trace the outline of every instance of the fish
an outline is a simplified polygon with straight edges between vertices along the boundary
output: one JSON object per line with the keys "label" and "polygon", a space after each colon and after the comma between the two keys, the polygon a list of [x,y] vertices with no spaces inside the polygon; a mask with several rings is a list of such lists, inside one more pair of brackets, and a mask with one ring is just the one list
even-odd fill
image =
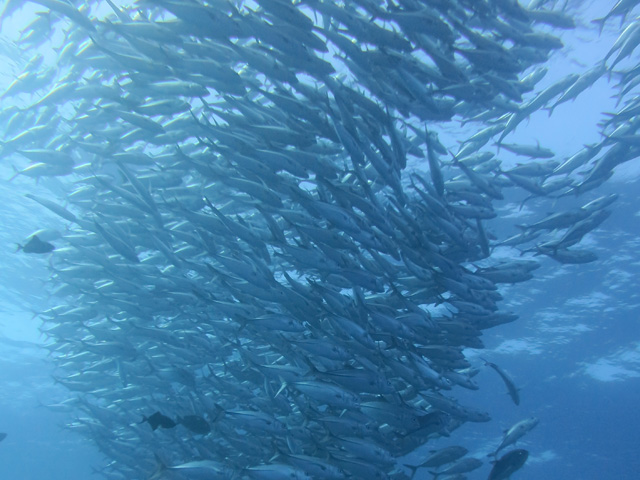
{"label": "fish", "polygon": [[178,416],[175,423],[185,426],[189,430],[194,433],[202,435],[205,435],[211,432],[211,428],[208,422],[202,417],[195,415],[186,415],[184,416]]}
{"label": "fish", "polygon": [[526,145],[512,144],[498,143],[499,147],[519,155],[527,156],[533,158],[551,158],[556,155],[550,150],[540,146],[541,145]]}
{"label": "fish", "polygon": [[308,475],[304,470],[289,465],[272,463],[273,464],[259,465],[245,468],[245,472],[250,478],[258,480],[278,480],[283,479],[302,480],[310,480],[315,477]]}
{"label": "fish", "polygon": [[541,229],[546,229],[550,230],[567,228],[588,217],[589,213],[587,210],[581,208],[552,214],[532,224],[524,225],[516,225],[516,227],[526,231],[528,230],[533,231]]}
{"label": "fish", "polygon": [[[588,35],[571,2],[560,12],[539,1],[526,8],[513,1],[386,2],[329,0],[237,2],[142,0],[125,5],[37,0],[39,11],[15,43],[29,57],[2,98],[8,105],[0,113],[2,155],[14,163],[32,208],[65,223],[65,231],[49,256],[51,307],[40,313],[57,382],[71,394],[77,419],[70,426],[102,452],[112,478],[161,478],[170,474],[192,478],[360,478],[403,480],[425,467],[438,476],[463,476],[484,463],[470,456],[458,429],[468,422],[491,422],[491,416],[473,402],[482,391],[467,349],[483,349],[492,328],[519,319],[502,305],[510,293],[498,284],[525,282],[539,275],[538,267],[557,261],[580,271],[582,263],[598,261],[583,240],[617,209],[616,197],[599,192],[618,166],[637,159],[638,72],[630,68],[637,39],[631,26],[604,57],[546,86],[541,81],[577,35]],[[615,80],[621,107],[603,114],[598,138],[569,151],[561,161],[540,145],[501,143],[526,119]],[[521,467],[527,457],[507,454],[493,465],[497,479]],[[396,460],[418,449],[432,453],[404,469]],[[518,389],[500,367],[487,363],[501,376],[515,404],[519,403]],[[43,56],[53,36],[62,39],[50,55],[61,68],[49,67]],[[142,419],[152,430],[134,426],[131,412],[156,412]],[[10,22],[21,2],[5,2],[2,19]],[[526,217],[508,205],[533,198]],[[502,154],[508,149],[527,158],[514,166]],[[452,446],[435,452],[429,449],[445,436]],[[522,435],[517,427],[496,455]],[[626,6],[608,15],[625,17]]]}
{"label": "fish", "polygon": [[44,254],[54,251],[56,247],[52,244],[48,242],[42,240],[36,235],[32,235],[28,241],[25,245],[17,244],[17,251],[24,251],[25,253]]}
{"label": "fish", "polygon": [[497,449],[491,454],[489,456],[497,457],[499,451],[507,447],[516,443],[521,438],[538,425],[539,421],[538,417],[530,417],[520,421],[507,430],[505,430],[503,439]]}
{"label": "fish", "polygon": [[154,480],[162,478],[171,472],[182,472],[192,478],[228,478],[228,476],[234,475],[234,472],[218,462],[210,460],[196,460],[168,466],[160,458],[157,454],[155,455],[157,466],[156,470],[149,478],[149,480]]}
{"label": "fish", "polygon": [[4,433],[0,432],[0,442],[4,440],[7,436],[7,433]]}
{"label": "fish", "polygon": [[149,423],[149,424],[154,432],[157,428],[170,429],[176,427],[177,423],[170,418],[164,415],[158,411],[157,411],[148,417],[143,416],[143,420],[139,423]]}
{"label": "fish", "polygon": [[598,25],[601,33],[603,29],[606,22],[611,18],[617,16],[621,16],[624,18],[629,12],[637,3],[633,0],[618,0],[604,17],[592,20],[592,22]]}
{"label": "fish", "polygon": [[488,480],[506,480],[510,478],[512,474],[524,466],[529,455],[528,451],[522,449],[518,449],[509,452],[496,461],[493,466],[489,475]]}
{"label": "fish", "polygon": [[433,475],[433,479],[436,480],[443,475],[452,475],[466,473],[473,471],[481,467],[483,463],[480,459],[473,457],[465,457],[457,461],[443,470],[439,471],[428,471]]}
{"label": "fish", "polygon": [[437,468],[443,465],[454,462],[464,456],[468,453],[468,449],[461,446],[451,446],[436,450],[432,450],[431,453],[424,461],[417,465],[404,464],[409,468],[410,468],[414,476],[417,469],[420,468]]}
{"label": "fish", "polygon": [[508,393],[512,400],[515,405],[519,405],[520,401],[519,389],[509,375],[500,367],[494,363],[490,362],[486,360],[482,359],[486,365],[496,371],[504,383],[507,388]]}

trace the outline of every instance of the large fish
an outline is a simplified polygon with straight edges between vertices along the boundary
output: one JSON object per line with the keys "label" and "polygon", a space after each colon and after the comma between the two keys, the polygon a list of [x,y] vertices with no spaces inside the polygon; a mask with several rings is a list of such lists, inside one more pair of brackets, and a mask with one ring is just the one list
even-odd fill
{"label": "large fish", "polygon": [[534,428],[539,423],[539,419],[535,417],[531,417],[520,421],[507,430],[505,430],[503,438],[499,446],[491,456],[497,456],[498,452],[506,447],[514,444],[521,438]]}
{"label": "large fish", "polygon": [[507,480],[512,477],[510,476],[525,465],[529,452],[522,449],[519,449],[508,452],[495,462],[489,475],[488,480]]}

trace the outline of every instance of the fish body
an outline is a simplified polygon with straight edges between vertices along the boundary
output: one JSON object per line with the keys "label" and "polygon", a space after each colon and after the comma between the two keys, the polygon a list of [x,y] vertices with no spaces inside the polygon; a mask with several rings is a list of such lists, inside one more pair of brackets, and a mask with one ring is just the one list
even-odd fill
{"label": "fish body", "polygon": [[409,466],[416,469],[419,468],[437,468],[446,464],[454,462],[468,453],[468,449],[460,446],[451,446],[436,450],[432,450],[430,455],[422,462],[419,465]]}
{"label": "fish body", "polygon": [[312,480],[312,477],[301,469],[285,464],[274,464],[260,465],[245,468],[244,471],[250,478],[257,480]]}
{"label": "fish body", "polygon": [[526,450],[519,449],[509,452],[495,462],[489,475],[488,480],[508,480],[511,476],[511,475],[524,466],[529,454]]}
{"label": "fish body", "polygon": [[539,419],[535,417],[531,417],[520,421],[507,430],[505,430],[503,439],[498,447],[492,455],[496,457],[499,451],[507,447],[516,443],[521,438],[534,428],[539,423]]}
{"label": "fish body", "polygon": [[453,475],[467,473],[480,468],[484,463],[479,459],[471,457],[463,458],[457,461],[443,470],[439,471],[429,471],[434,476],[433,479],[436,480],[441,476],[446,475]]}
{"label": "fish body", "polygon": [[177,423],[170,418],[164,415],[159,412],[156,412],[149,416],[150,417],[143,416],[143,420],[139,423],[149,423],[149,424],[154,432],[158,428],[170,429],[176,427]]}
{"label": "fish body", "polygon": [[520,401],[519,390],[516,386],[514,382],[508,374],[500,367],[494,363],[483,360],[486,366],[488,366],[498,373],[507,388],[508,393],[512,400],[513,400],[514,404],[519,405]]}
{"label": "fish body", "polygon": [[37,235],[33,235],[25,245],[18,244],[18,251],[22,250],[26,253],[43,254],[49,253],[55,250],[55,246],[48,242],[41,240]]}
{"label": "fish body", "polygon": [[211,430],[209,423],[202,417],[195,415],[187,415],[183,416],[178,416],[176,423],[185,426],[189,430],[197,434],[204,435],[208,434]]}

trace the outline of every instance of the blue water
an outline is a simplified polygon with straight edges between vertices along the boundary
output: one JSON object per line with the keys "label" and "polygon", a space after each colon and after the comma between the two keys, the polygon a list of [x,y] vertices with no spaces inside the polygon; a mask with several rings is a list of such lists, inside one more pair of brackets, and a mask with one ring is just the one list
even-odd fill
{"label": "blue water", "polygon": [[[486,424],[466,424],[450,438],[434,444],[430,448],[452,444],[466,445],[480,456],[489,453],[499,444],[503,430],[525,417],[535,415],[541,423],[517,445],[532,452],[526,466],[514,477],[522,480],[547,479],[634,479],[640,469],[640,459],[637,455],[640,418],[637,414],[637,403],[640,396],[640,297],[638,255],[640,224],[637,203],[638,180],[617,180],[606,187],[622,195],[614,212],[601,229],[588,238],[601,258],[594,264],[562,267],[550,260],[545,260],[532,281],[507,288],[506,303],[522,317],[514,323],[494,328],[483,335],[486,351],[468,353],[487,357],[506,368],[521,388],[521,405],[513,406],[500,379],[489,370],[482,370],[477,378],[481,393],[454,390],[459,401],[489,412],[495,420]],[[0,465],[16,479],[84,480],[105,458],[82,437],[73,431],[74,414],[53,412],[40,405],[60,402],[69,396],[65,389],[52,383],[52,365],[36,344],[45,338],[35,335],[31,342],[0,341],[0,430],[10,434],[0,445]],[[46,278],[45,261],[38,259],[25,262],[12,253],[11,234],[3,231],[3,243],[7,246],[2,255],[4,291],[18,279],[28,294],[36,294],[28,285],[37,285]],[[1,315],[4,335],[36,329],[37,321],[11,307],[10,299],[5,299],[8,310]],[[17,220],[8,215],[22,200],[18,198],[2,212],[3,226]],[[487,467],[468,478],[484,479]]]}
{"label": "blue water", "polygon": [[[619,169],[614,177],[597,190],[597,194],[619,193],[612,215],[599,229],[586,237],[581,244],[596,252],[600,259],[592,264],[563,266],[545,258],[532,281],[503,288],[503,310],[513,310],[521,316],[517,322],[485,331],[483,338],[486,350],[466,352],[476,366],[482,365],[479,355],[503,366],[521,388],[521,405],[513,406],[500,379],[491,370],[483,369],[477,378],[481,392],[453,390],[460,402],[489,412],[494,420],[483,424],[466,424],[449,438],[430,444],[429,448],[457,444],[468,446],[472,455],[483,457],[498,446],[503,430],[525,417],[536,415],[541,423],[516,446],[531,451],[527,465],[512,478],[520,480],[557,479],[640,479],[640,416],[637,409],[640,398],[640,213],[638,199],[640,188],[640,167],[636,161]],[[43,187],[21,177],[8,183],[12,168],[4,164],[0,173],[0,226],[0,265],[0,431],[9,434],[0,445],[0,480],[85,480],[108,461],[86,438],[75,431],[83,428],[81,412],[55,412],[44,406],[61,402],[73,395],[52,381],[53,367],[33,312],[49,303],[44,285],[48,277],[47,260],[14,253],[15,245],[38,228],[64,230],[64,225],[22,196]],[[560,106],[549,119],[545,111],[537,113],[508,140],[528,144],[538,140],[561,156],[572,153],[582,144],[599,140],[596,125],[600,112],[611,108],[610,87],[602,80],[576,102]],[[598,43],[588,43],[580,35],[588,36],[580,29],[561,34],[571,53],[552,60],[549,83],[578,67],[570,59],[577,58],[588,63],[590,56],[601,58],[618,32],[615,20]],[[495,233],[515,233],[513,223],[525,223],[557,208],[549,200],[532,201],[520,212],[518,196],[503,203],[499,219],[489,226]],[[590,19],[609,7],[609,2],[592,2],[589,11]],[[471,479],[485,479],[490,468],[487,463],[482,469],[467,476]]]}
{"label": "blue water", "polygon": [[[459,399],[489,412],[495,420],[487,424],[465,424],[453,437],[464,438],[463,445],[475,444],[479,454],[488,454],[500,444],[503,429],[532,414],[540,419],[540,424],[516,445],[531,451],[526,466],[513,477],[519,479],[636,479],[640,469],[640,459],[637,455],[640,418],[636,413],[640,390],[640,299],[638,295],[640,288],[638,255],[640,218],[635,200],[639,186],[637,180],[616,182],[604,189],[620,193],[622,202],[600,230],[588,240],[600,257],[599,262],[588,265],[562,267],[550,260],[545,261],[533,280],[508,288],[505,303],[522,316],[518,321],[486,331],[483,337],[487,349],[476,353],[506,368],[520,386],[521,404],[514,406],[501,381],[491,370],[483,370],[477,377],[482,395],[462,390],[456,392]],[[469,478],[486,479],[487,472],[483,470]],[[454,444],[447,438],[436,446]]]}

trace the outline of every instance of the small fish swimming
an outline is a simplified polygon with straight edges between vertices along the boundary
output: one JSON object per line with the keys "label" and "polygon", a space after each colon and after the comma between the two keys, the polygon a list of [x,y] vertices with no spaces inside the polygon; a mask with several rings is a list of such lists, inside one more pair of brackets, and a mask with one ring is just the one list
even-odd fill
{"label": "small fish swimming", "polygon": [[0,442],[4,440],[7,436],[7,433],[0,433]]}
{"label": "small fish swimming", "polygon": [[17,252],[21,250],[27,253],[44,254],[49,253],[55,250],[55,246],[51,243],[40,240],[37,235],[33,235],[25,245],[18,244]]}

